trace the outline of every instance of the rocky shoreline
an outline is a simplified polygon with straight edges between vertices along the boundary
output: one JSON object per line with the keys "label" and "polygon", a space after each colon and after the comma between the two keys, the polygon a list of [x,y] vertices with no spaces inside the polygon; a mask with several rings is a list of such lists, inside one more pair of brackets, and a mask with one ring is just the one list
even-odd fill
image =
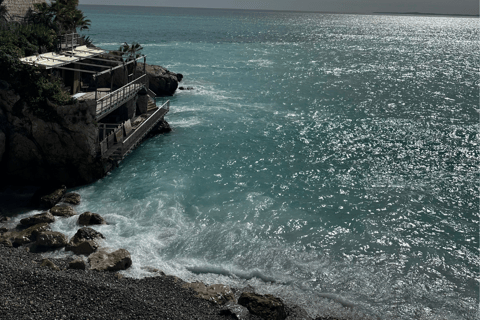
{"label": "rocky shoreline", "polygon": [[[286,304],[279,298],[269,295],[257,295],[254,288],[233,289],[221,284],[207,285],[198,282],[188,283],[174,276],[165,275],[162,271],[149,267],[142,267],[153,275],[143,279],[129,279],[117,272],[131,267],[132,261],[127,250],[123,249],[113,250],[99,245],[104,235],[87,226],[106,223],[100,215],[88,211],[78,216],[79,231],[70,239],[58,232],[50,231],[49,223],[61,218],[77,215],[74,208],[80,201],[80,195],[73,193],[66,193],[66,188],[62,186],[52,192],[34,195],[32,203],[46,211],[21,220],[19,225],[12,229],[3,228],[1,222],[6,222],[8,218],[0,217],[0,290],[3,294],[0,306],[1,319],[158,319],[313,319],[300,307]],[[57,259],[44,259],[41,253],[63,249],[74,252],[73,258]],[[316,318],[320,320],[335,318]]]}

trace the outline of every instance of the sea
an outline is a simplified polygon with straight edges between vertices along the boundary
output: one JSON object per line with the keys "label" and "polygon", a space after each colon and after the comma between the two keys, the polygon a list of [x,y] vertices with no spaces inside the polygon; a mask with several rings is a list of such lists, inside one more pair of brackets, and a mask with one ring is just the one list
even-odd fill
{"label": "sea", "polygon": [[[479,251],[479,114],[479,19],[470,17],[335,14],[239,10],[83,5],[79,7],[91,22],[90,30],[82,32],[101,48],[116,50],[124,43],[140,42],[149,64],[160,65],[184,76],[180,86],[192,88],[158,100],[158,106],[170,99],[170,111],[165,118],[174,131],[147,140],[120,163],[118,168],[101,180],[70,190],[80,193],[83,201],[75,210],[100,213],[109,224],[94,228],[106,236],[102,246],[127,249],[132,254],[133,266],[123,274],[137,279],[152,276],[145,267],[154,267],[189,282],[222,283],[237,288],[254,287],[257,293],[274,295],[304,308],[312,316],[328,316],[346,319],[435,319],[442,320],[479,319],[480,256]],[[57,220],[51,227],[72,237],[78,228],[75,217]],[[36,211],[18,215],[17,220]]]}

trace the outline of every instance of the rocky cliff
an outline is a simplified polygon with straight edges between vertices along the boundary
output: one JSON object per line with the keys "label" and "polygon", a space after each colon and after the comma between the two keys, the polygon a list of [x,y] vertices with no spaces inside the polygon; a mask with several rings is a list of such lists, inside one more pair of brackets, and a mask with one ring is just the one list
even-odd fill
{"label": "rocky cliff", "polygon": [[50,103],[47,108],[40,110],[29,107],[5,82],[0,87],[0,182],[5,183],[15,183],[39,185],[57,183],[66,184],[70,186],[88,183],[103,176],[104,172],[102,160],[96,157],[95,142],[97,138],[97,125],[95,121],[95,103],[89,102],[84,102],[66,106],[57,106]]}

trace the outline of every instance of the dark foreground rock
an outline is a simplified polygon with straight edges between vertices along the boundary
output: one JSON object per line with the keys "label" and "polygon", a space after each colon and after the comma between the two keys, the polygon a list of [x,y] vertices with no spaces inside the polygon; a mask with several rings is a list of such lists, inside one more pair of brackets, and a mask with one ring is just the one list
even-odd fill
{"label": "dark foreground rock", "polygon": [[184,286],[186,288],[191,288],[197,293],[197,297],[199,297],[212,302],[222,305],[230,301],[235,301],[234,293],[230,287],[222,284],[214,284],[208,286],[200,282],[195,282],[191,283],[185,283]]}
{"label": "dark foreground rock", "polygon": [[93,229],[88,227],[83,228],[79,229],[69,242],[65,248],[66,251],[71,251],[78,255],[89,255],[97,250],[99,246],[97,240],[104,239],[104,236],[100,233]]}
{"label": "dark foreground rock", "polygon": [[286,312],[285,307],[281,299],[278,298],[271,295],[261,295],[254,293],[247,292],[243,292],[238,300],[238,304],[246,307],[252,314],[257,315],[261,317],[266,320],[284,320],[287,316]]}
{"label": "dark foreground rock", "polygon": [[18,246],[30,243],[36,240],[38,234],[45,231],[49,231],[50,227],[48,223],[41,223],[36,225],[35,225],[23,230],[16,229],[12,230],[8,230],[2,233],[0,237],[0,244],[2,243],[7,246]]}
{"label": "dark foreground rock", "polygon": [[85,212],[79,216],[78,223],[80,225],[88,226],[89,225],[97,225],[106,224],[106,222],[103,217],[96,213],[89,212]]}
{"label": "dark foreground rock", "polygon": [[51,231],[46,231],[38,234],[36,240],[35,244],[37,249],[42,251],[55,250],[66,246],[68,242],[68,238],[63,234],[59,232]]}
{"label": "dark foreground rock", "polygon": [[128,268],[132,265],[132,262],[130,254],[127,250],[123,249],[119,249],[109,253],[107,248],[101,248],[96,252],[92,254],[87,258],[89,262],[92,270],[103,271],[117,271],[124,270]]}
{"label": "dark foreground rock", "polygon": [[170,277],[157,277],[141,279],[122,278],[118,280],[114,272],[100,272],[89,270],[68,269],[68,262],[65,260],[49,259],[61,270],[57,271],[47,267],[40,267],[42,259],[41,255],[28,252],[22,249],[8,248],[0,244],[0,290],[1,294],[0,315],[1,320],[48,319],[164,319],[180,320],[189,319],[206,320],[235,319],[230,316],[220,314],[221,310],[218,306],[207,301],[194,296],[194,292],[183,288]]}
{"label": "dark foreground rock", "polygon": [[54,216],[69,217],[73,216],[77,214],[73,207],[66,205],[57,205],[50,209],[50,211]]}
{"label": "dark foreground rock", "polygon": [[51,213],[47,212],[43,212],[43,213],[33,215],[33,216],[25,218],[20,220],[20,224],[24,226],[31,226],[42,223],[51,223],[55,221],[54,217]]}
{"label": "dark foreground rock", "polygon": [[66,185],[54,187],[50,186],[45,186],[37,190],[32,197],[30,204],[37,207],[44,209],[49,209],[56,205],[64,196],[66,192]]}
{"label": "dark foreground rock", "polygon": [[74,205],[78,205],[80,203],[81,199],[81,198],[80,194],[73,192],[69,192],[71,193],[66,193],[63,199],[62,200],[63,202]]}

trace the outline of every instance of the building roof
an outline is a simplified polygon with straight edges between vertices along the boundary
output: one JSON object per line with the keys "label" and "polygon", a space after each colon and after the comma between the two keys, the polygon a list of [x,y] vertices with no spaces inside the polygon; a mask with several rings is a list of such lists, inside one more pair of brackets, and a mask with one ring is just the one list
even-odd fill
{"label": "building roof", "polygon": [[107,53],[106,51],[101,49],[95,48],[89,48],[85,46],[80,46],[71,50],[63,52],[59,54],[53,52],[21,58],[20,60],[24,63],[36,66],[41,68],[48,69],[59,67],[72,63],[96,56],[102,54]]}

